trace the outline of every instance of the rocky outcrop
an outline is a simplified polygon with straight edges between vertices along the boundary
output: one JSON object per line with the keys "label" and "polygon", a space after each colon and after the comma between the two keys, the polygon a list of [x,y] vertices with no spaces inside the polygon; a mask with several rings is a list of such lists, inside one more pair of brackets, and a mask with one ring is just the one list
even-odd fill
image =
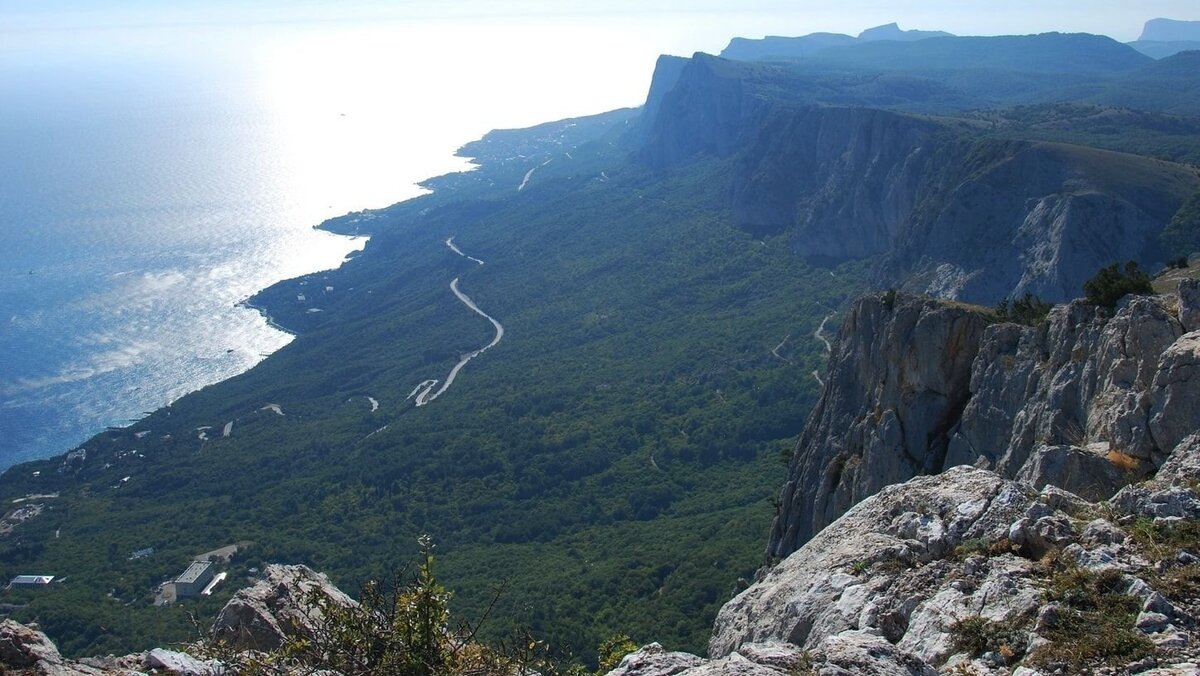
{"label": "rocky outcrop", "polygon": [[177,674],[181,676],[214,676],[227,673],[217,661],[199,659],[185,653],[161,649],[154,649],[145,653],[120,657],[92,658],[77,661],[64,658],[46,635],[34,627],[23,625],[12,620],[4,620],[0,625],[0,673],[36,674],[43,676],[140,676],[147,673],[164,674]]}
{"label": "rocky outcrop", "polygon": [[[250,588],[240,590],[222,609],[210,632],[212,638],[223,643],[234,663],[243,660],[248,664],[262,666],[254,656],[280,647],[289,638],[312,637],[321,619],[320,605],[330,602],[346,606],[358,603],[330,583],[326,577],[305,566],[272,564],[265,568],[262,579]],[[5,669],[48,676],[131,676],[150,673],[190,676],[215,676],[240,672],[238,667],[180,651],[157,648],[137,654],[70,660],[65,659],[46,635],[35,628],[5,619],[0,625],[0,673],[8,673]],[[315,673],[296,663],[294,671],[280,671],[273,665],[271,673]],[[187,650],[201,655],[208,649],[198,643]]]}
{"label": "rocky outcrop", "polygon": [[263,579],[250,588],[241,590],[222,609],[213,625],[212,632],[216,638],[227,641],[237,649],[267,651],[277,649],[290,637],[312,637],[321,617],[320,605],[330,602],[345,606],[356,605],[355,601],[329,582],[325,575],[317,573],[305,566],[272,564],[266,567]]}
{"label": "rocky outcrop", "polygon": [[874,676],[934,676],[937,672],[916,657],[899,649],[876,634],[849,630],[826,638],[813,650],[803,650],[792,644],[777,642],[741,645],[738,650],[716,659],[708,660],[687,653],[666,651],[656,642],[626,656],[608,676],[672,676],[677,674],[691,676],[743,675],[748,676],[794,676],[798,674],[820,674],[830,676],[856,676],[866,674]]}
{"label": "rocky outcrop", "polygon": [[[614,673],[623,676],[650,674],[922,674],[949,673],[1037,675],[1059,673],[1195,673],[1200,647],[1200,601],[1185,581],[1200,571],[1200,536],[1179,521],[1200,516],[1200,496],[1194,488],[1170,484],[1170,476],[1127,487],[1108,502],[1093,503],[1050,485],[1038,491],[984,469],[962,466],[888,487],[852,508],[722,608],[714,625],[708,660],[651,646],[628,656]],[[1173,458],[1164,468],[1193,464],[1197,450],[1194,436],[1177,449],[1187,460]]]}
{"label": "rocky outcrop", "polygon": [[[929,581],[908,580],[904,570],[944,560],[966,540],[995,541],[1007,536],[1011,524],[1021,518],[1036,498],[1036,492],[1015,482],[1007,482],[990,472],[960,466],[937,476],[916,478],[906,484],[890,486],[857,506],[820,532],[801,549],[770,570],[764,578],[721,609],[709,648],[713,656],[728,654],[743,643],[782,640],[803,647],[815,647],[824,637],[873,625],[895,644],[905,638],[912,609],[902,607],[907,599],[894,587],[902,582],[928,585]],[[939,564],[925,571],[939,579],[948,572]],[[910,637],[908,644],[928,644],[928,637]],[[1009,606],[1029,605],[1027,600],[1011,597]],[[1007,567],[996,574],[1011,576],[1015,572]],[[935,649],[925,645],[926,654]]]}
{"label": "rocky outcrop", "polygon": [[[1200,638],[1195,631],[1200,600],[1174,582],[1200,569],[1200,538],[1144,534],[1176,532],[1178,519],[1200,517],[1200,497],[1194,489],[1157,481],[1127,487],[1111,500],[1098,505],[1051,486],[1039,491],[984,470],[963,466],[887,488],[859,504],[722,608],[715,625],[709,653],[716,659],[743,650],[743,646],[779,642],[814,653],[848,632],[869,637],[895,654],[916,660],[905,667],[912,671],[848,671],[852,673],[923,673],[914,669],[964,665],[965,673],[1006,673],[1024,662],[1047,671],[1026,670],[1026,674],[1053,672],[1058,653],[1046,647],[1054,641],[1117,641],[1118,636],[1066,637],[1055,629],[1086,604],[1071,600],[1088,585],[1103,579],[1103,593],[1141,611],[1125,625],[1119,621],[1111,627],[1135,648],[1115,659],[1129,659],[1134,673],[1159,665],[1190,663],[1200,652]],[[981,627],[980,643],[968,648],[963,626]],[[1143,534],[1133,538],[1120,524],[1136,523]],[[1194,438],[1179,449],[1194,462]],[[1073,663],[1065,672],[1076,673],[1082,663]],[[1056,560],[1042,558],[1055,551]]]}
{"label": "rocky outcrop", "polygon": [[1033,327],[994,322],[981,312],[900,294],[861,298],[848,314],[830,361],[828,383],[800,439],[781,498],[767,553],[779,559],[789,554],[854,504],[887,485],[964,464],[991,468],[1005,478],[1018,479],[1037,490],[1052,484],[1093,500],[1106,499],[1126,484],[1152,474],[1187,436],[1200,427],[1200,335],[1188,332],[1173,312],[1171,297],[1130,298],[1114,315],[1079,302],[1055,308],[1045,322]]}
{"label": "rocky outcrop", "polygon": [[776,557],[785,556],[858,502],[885,487],[920,474],[942,471],[950,434],[970,396],[970,372],[988,320],[978,312],[908,295],[870,295],[859,300],[848,314],[831,357],[827,383],[803,433],[781,499],[769,552]]}

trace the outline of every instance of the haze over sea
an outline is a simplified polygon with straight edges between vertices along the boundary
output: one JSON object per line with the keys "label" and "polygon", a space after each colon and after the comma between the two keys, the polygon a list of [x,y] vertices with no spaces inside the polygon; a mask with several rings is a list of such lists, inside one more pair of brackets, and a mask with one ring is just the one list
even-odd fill
{"label": "haze over sea", "polygon": [[[810,3],[697,1],[682,9],[669,2],[520,2],[362,3],[270,2],[247,7],[235,2],[181,2],[164,9],[121,0],[59,0],[33,4],[0,0],[0,363],[0,467],[65,451],[109,425],[121,425],[200,387],[239,374],[291,340],[256,313],[235,304],[277,280],[334,267],[365,242],[313,230],[324,219],[358,209],[381,207],[419,194],[416,181],[469,166],[452,151],[493,128],[516,127],[641,103],[658,53],[718,52],[730,36],[834,30],[853,32],[906,15],[914,27],[981,33],[1057,28],[1079,14],[1054,5],[1045,16],[1021,15],[1030,25],[1005,25],[1006,18],[934,13],[955,4],[942,0],[917,10],[886,1],[850,12]],[[1113,5],[1102,16],[1132,33],[1147,12]]]}
{"label": "haze over sea", "polygon": [[321,220],[350,211],[384,206],[418,194],[415,181],[468,166],[453,150],[494,127],[517,126],[638,103],[648,82],[654,53],[637,52],[639,78],[619,91],[597,87],[591,68],[621,68],[627,63],[573,63],[573,73],[548,55],[595,49],[614,36],[586,30],[563,34],[538,25],[513,25],[501,36],[488,26],[432,21],[416,23],[170,27],[35,31],[3,34],[0,44],[0,235],[5,243],[0,262],[0,466],[62,452],[109,425],[121,425],[200,387],[242,372],[292,339],[237,303],[274,281],[336,266],[365,242],[313,230]]}

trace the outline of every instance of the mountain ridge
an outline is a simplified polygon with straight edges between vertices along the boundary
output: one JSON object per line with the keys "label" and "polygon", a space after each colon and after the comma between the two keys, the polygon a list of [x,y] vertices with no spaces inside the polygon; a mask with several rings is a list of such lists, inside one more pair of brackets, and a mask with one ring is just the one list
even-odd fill
{"label": "mountain ridge", "polygon": [[[702,55],[661,59],[644,108],[491,133],[461,151],[477,158],[477,170],[429,180],[433,193],[398,205],[333,219],[324,228],[372,235],[364,251],[340,269],[277,284],[254,299],[299,336],[247,374],[188,396],[125,429],[108,430],[63,456],[16,467],[0,476],[0,495],[21,517],[0,540],[0,573],[39,571],[68,578],[12,611],[23,619],[37,618],[68,655],[124,651],[190,630],[183,607],[150,607],[149,590],[193,556],[235,541],[257,543],[231,563],[234,578],[269,560],[306,563],[350,589],[410,555],[420,532],[434,535],[458,611],[486,608],[497,570],[512,570],[511,593],[493,608],[509,624],[524,623],[578,655],[620,630],[700,651],[710,635],[708,621],[758,566],[782,466],[819,394],[829,387],[822,327],[866,289],[900,285],[987,302],[1022,289],[1077,296],[1076,282],[1129,248],[1150,266],[1168,253],[1153,249],[1157,234],[1198,178],[1182,164],[1057,143],[1055,138],[997,138],[995,120],[1043,115],[1047,110],[964,111],[991,103],[966,84],[1063,83],[1055,74],[963,75],[935,87],[928,76],[844,69],[826,73],[787,64],[738,62]],[[411,398],[494,337],[492,325],[462,304],[458,289],[505,327],[505,339],[463,369],[444,397],[417,408]],[[1187,120],[1088,110],[1121,148],[1141,148],[1134,123],[1189,132]],[[194,606],[215,611],[227,590]],[[1083,263],[1064,255],[1085,241]],[[936,420],[926,428],[946,438]]]}

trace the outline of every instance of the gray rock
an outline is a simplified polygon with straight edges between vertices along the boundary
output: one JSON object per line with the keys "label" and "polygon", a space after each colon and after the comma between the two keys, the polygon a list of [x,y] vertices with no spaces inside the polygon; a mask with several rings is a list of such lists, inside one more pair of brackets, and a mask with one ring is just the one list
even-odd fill
{"label": "gray rock", "polygon": [[824,676],[858,676],[862,675],[883,676],[936,676],[937,671],[916,656],[906,652],[877,635],[869,632],[848,630],[826,638],[811,652],[815,672]]}
{"label": "gray rock", "polygon": [[1105,455],[1088,449],[1067,445],[1046,446],[1042,444],[1033,450],[1029,458],[1017,473],[1016,479],[1039,489],[1052,485],[1070,491],[1090,500],[1101,500],[1113,496],[1126,482],[1123,473]]}
{"label": "gray rock", "polygon": [[1189,332],[1200,330],[1200,279],[1184,279],[1179,282],[1177,289],[1177,296],[1179,308],[1179,319],[1185,331]]}
{"label": "gray rock", "polygon": [[666,651],[660,643],[651,643],[624,657],[616,668],[608,673],[608,676],[670,676],[683,673],[706,662],[702,658],[687,653]]}
{"label": "gray rock", "polygon": [[1094,547],[1102,545],[1120,544],[1125,542],[1127,536],[1125,532],[1110,522],[1103,519],[1095,519],[1087,524],[1080,538],[1080,542],[1087,547]]}
{"label": "gray rock", "polygon": [[175,674],[182,676],[220,676],[226,671],[219,662],[208,660],[201,660],[184,653],[156,648],[146,654],[145,661],[147,668],[155,670],[162,670],[166,673]]}
{"label": "gray rock", "polygon": [[63,658],[56,647],[45,634],[38,630],[6,618],[0,624],[0,672],[6,672],[10,669],[16,670],[20,673],[37,674],[43,676],[100,676],[106,674],[127,674],[132,672],[123,670],[115,671],[103,670]]}
{"label": "gray rock", "polygon": [[1146,633],[1159,633],[1163,631],[1168,627],[1170,620],[1167,616],[1161,613],[1144,611],[1138,614],[1135,625],[1138,629]]}
{"label": "gray rock", "polygon": [[874,628],[898,641],[914,608],[947,582],[951,567],[935,562],[907,573],[906,556],[922,560],[950,552],[965,540],[980,538],[992,541],[1007,534],[1009,524],[1027,510],[1037,496],[1031,489],[999,478],[993,472],[958,466],[936,476],[917,477],[904,484],[889,487],[856,506],[723,607],[715,624],[709,652],[714,658],[729,654],[743,644],[775,640],[811,649],[823,638],[846,630]]}
{"label": "gray rock", "polygon": [[1154,476],[1156,482],[1178,485],[1194,484],[1200,481],[1200,434],[1193,433],[1184,438],[1171,452],[1166,461]]}
{"label": "gray rock", "polygon": [[268,651],[280,647],[287,638],[293,636],[312,636],[315,626],[320,620],[320,612],[313,601],[322,597],[343,606],[356,605],[355,601],[331,584],[325,575],[317,573],[305,566],[291,566],[271,564],[264,571],[264,579],[249,589],[240,590],[222,609],[212,627],[213,636],[229,642],[238,649]]}
{"label": "gray rock", "polygon": [[785,676],[789,673],[785,670],[757,664],[739,653],[735,652],[721,659],[707,662],[683,672],[689,676]]}
{"label": "gray rock", "polygon": [[916,475],[943,471],[949,429],[969,396],[970,368],[987,320],[979,313],[898,293],[893,300],[880,295],[862,297],[847,316],[830,362],[829,382],[801,438],[781,496],[782,508],[772,530],[769,554],[782,559],[855,504],[887,485],[902,482]]}
{"label": "gray rock", "polygon": [[1175,449],[1184,438],[1196,432],[1200,415],[1200,332],[1193,332],[1182,336],[1163,352],[1149,397],[1149,425],[1158,448]]}
{"label": "gray rock", "polygon": [[1057,486],[1088,500],[1107,499],[1125,485],[1151,475],[1179,445],[1182,454],[1168,472],[1200,476],[1200,440],[1180,445],[1200,427],[1200,334],[1188,334],[1159,297],[1130,297],[1112,318],[1082,301],[1055,308],[1041,326],[988,325],[982,316],[964,308],[898,294],[863,297],[847,315],[829,365],[829,381],[802,435],[780,497],[781,507],[768,544],[769,557],[784,558],[851,506],[887,485],[962,464],[985,467],[1038,488]]}
{"label": "gray rock", "polygon": [[1126,486],[1108,502],[1120,513],[1134,517],[1167,518],[1200,518],[1200,498],[1189,489],[1179,486],[1171,486],[1164,488],[1144,485]]}
{"label": "gray rock", "polygon": [[774,668],[790,674],[795,673],[804,667],[811,657],[795,645],[778,642],[770,643],[755,643],[742,645],[737,652],[753,663]]}

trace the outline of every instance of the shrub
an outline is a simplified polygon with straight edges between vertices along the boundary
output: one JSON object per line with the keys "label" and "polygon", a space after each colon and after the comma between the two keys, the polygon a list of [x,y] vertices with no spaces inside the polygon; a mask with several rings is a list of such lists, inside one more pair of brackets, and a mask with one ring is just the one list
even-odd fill
{"label": "shrub", "polygon": [[1123,592],[1126,584],[1120,571],[1112,570],[1095,573],[1076,567],[1068,566],[1052,573],[1046,592],[1047,600],[1061,604],[1059,618],[1046,635],[1050,642],[1036,649],[1027,662],[1030,666],[1063,665],[1068,673],[1087,673],[1099,666],[1121,666],[1153,654],[1155,647],[1153,642],[1132,628],[1141,603]]}
{"label": "shrub", "polygon": [[398,676],[513,676],[534,671],[552,676],[561,673],[557,665],[547,659],[545,645],[522,634],[508,644],[486,645],[474,640],[479,624],[451,627],[449,605],[451,594],[435,579],[433,546],[427,536],[421,536],[421,561],[410,578],[405,570],[396,574],[390,587],[373,580],[364,585],[357,605],[343,605],[316,588],[306,591],[296,588],[301,611],[314,629],[312,636],[293,635],[281,648],[270,653],[237,653],[230,646],[210,639],[201,649],[202,654],[219,658],[236,673],[259,674],[336,672],[348,676],[383,674]]}
{"label": "shrub", "polygon": [[890,312],[894,309],[895,301],[897,297],[897,289],[891,288],[883,293],[882,298],[882,304],[886,311]]}
{"label": "shrub", "polygon": [[1033,326],[1039,324],[1044,320],[1054,305],[1027,291],[1023,297],[1013,300],[1007,299],[1001,300],[994,310],[999,320]]}
{"label": "shrub", "polygon": [[1136,261],[1131,260],[1122,265],[1114,264],[1102,269],[1084,284],[1084,290],[1088,303],[1112,309],[1120,299],[1129,294],[1154,294],[1149,275],[1142,271]]}
{"label": "shrub", "polygon": [[973,657],[978,657],[984,653],[994,651],[1003,657],[1006,663],[1010,664],[1026,652],[1028,643],[1028,617],[1011,618],[1001,622],[996,622],[977,615],[958,620],[949,629],[955,650],[968,653]]}
{"label": "shrub", "polygon": [[616,668],[624,657],[638,649],[638,645],[626,634],[616,634],[601,643],[598,649],[598,656],[599,668],[596,674],[605,674]]}

